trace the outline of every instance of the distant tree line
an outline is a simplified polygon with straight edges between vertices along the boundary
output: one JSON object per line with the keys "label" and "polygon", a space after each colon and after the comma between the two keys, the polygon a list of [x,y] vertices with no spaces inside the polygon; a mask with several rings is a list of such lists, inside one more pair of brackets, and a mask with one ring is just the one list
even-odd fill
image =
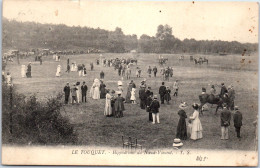
{"label": "distant tree line", "polygon": [[229,42],[225,41],[207,40],[202,40],[198,41],[194,39],[185,39],[182,41],[174,36],[172,28],[168,25],[158,25],[156,35],[152,37],[144,34],[138,40],[137,35],[125,35],[122,30],[123,29],[117,27],[114,31],[109,31],[99,28],[95,29],[87,27],[70,27],[65,25],[41,24],[33,22],[24,22],[10,21],[4,18],[3,19],[3,49],[9,49],[30,50],[36,48],[48,48],[54,50],[86,50],[90,48],[94,48],[104,52],[121,53],[135,50],[146,53],[201,53],[205,54],[210,53],[226,53],[241,54],[247,52],[256,52],[258,48],[258,44],[246,43],[240,43],[236,41]]}

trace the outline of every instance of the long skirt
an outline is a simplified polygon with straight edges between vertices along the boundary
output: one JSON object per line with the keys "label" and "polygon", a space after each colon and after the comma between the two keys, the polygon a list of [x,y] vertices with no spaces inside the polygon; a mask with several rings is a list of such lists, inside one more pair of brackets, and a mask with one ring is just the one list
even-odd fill
{"label": "long skirt", "polygon": [[126,101],[124,102],[129,103],[131,103],[131,99],[130,101],[131,96],[131,92],[129,91],[127,91],[126,98],[125,97]]}

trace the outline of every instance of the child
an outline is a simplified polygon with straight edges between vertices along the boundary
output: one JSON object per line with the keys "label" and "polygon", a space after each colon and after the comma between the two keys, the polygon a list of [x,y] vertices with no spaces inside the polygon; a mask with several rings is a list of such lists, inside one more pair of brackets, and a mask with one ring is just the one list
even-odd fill
{"label": "child", "polygon": [[132,88],[131,94],[131,98],[130,99],[132,103],[132,104],[136,104],[136,100],[135,93],[136,89],[134,88]]}
{"label": "child", "polygon": [[168,105],[169,103],[170,99],[171,101],[171,96],[170,95],[171,91],[169,86],[167,86],[166,89],[165,99]]}

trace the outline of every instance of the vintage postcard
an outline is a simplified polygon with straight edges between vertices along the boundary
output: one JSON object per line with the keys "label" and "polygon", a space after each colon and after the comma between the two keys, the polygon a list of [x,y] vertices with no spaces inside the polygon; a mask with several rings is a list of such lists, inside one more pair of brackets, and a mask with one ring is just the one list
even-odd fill
{"label": "vintage postcard", "polygon": [[259,4],[254,2],[148,1],[54,0],[4,0],[2,22],[2,165],[84,165],[107,166],[258,166],[258,56]]}

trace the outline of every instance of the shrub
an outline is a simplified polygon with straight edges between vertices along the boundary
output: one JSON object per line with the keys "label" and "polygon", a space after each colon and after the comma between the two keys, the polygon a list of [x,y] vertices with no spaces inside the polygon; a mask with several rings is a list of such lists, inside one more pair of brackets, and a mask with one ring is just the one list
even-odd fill
{"label": "shrub", "polygon": [[[69,143],[73,144],[77,142],[77,137],[72,126],[67,118],[61,114],[62,104],[62,95],[61,93],[54,97],[50,98],[45,102],[38,101],[36,96],[34,95],[27,98],[22,94],[17,93],[14,87],[11,88],[5,84],[2,84],[2,131],[3,143],[24,144],[65,144]],[[12,125],[12,133],[10,133],[11,127]],[[12,88],[12,97],[10,93]],[[10,120],[12,115],[12,121]]]}

